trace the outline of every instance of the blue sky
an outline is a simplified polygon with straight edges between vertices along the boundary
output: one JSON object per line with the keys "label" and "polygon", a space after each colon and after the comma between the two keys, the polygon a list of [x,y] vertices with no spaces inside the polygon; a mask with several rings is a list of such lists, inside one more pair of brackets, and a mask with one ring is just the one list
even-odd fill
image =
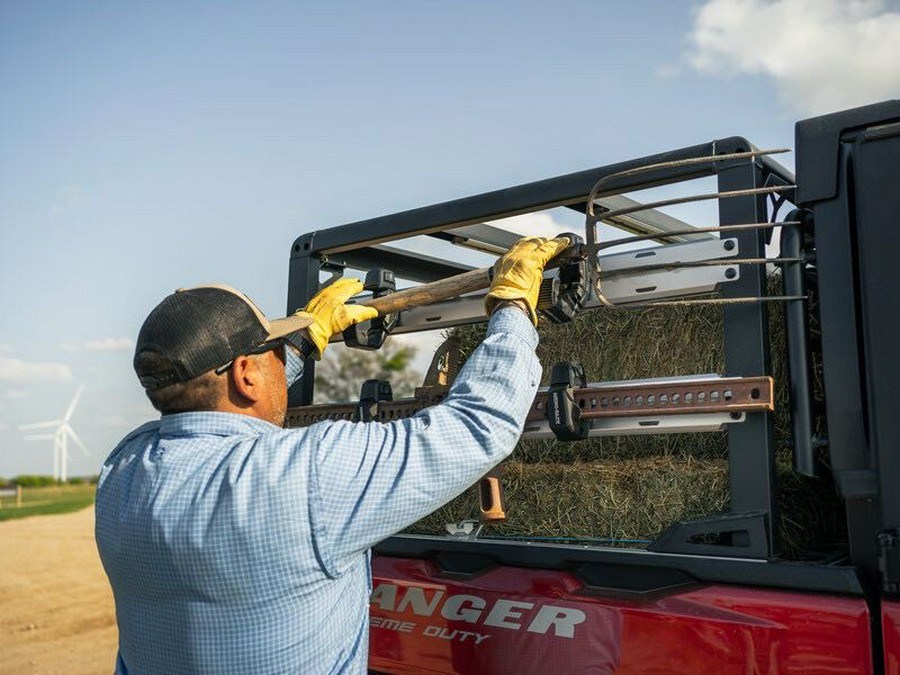
{"label": "blue sky", "polygon": [[0,7],[0,228],[2,239],[0,342],[0,476],[50,472],[50,443],[24,441],[18,425],[59,417],[80,383],[86,391],[71,421],[91,455],[72,454],[71,474],[92,474],[121,435],[153,414],[131,372],[132,343],[147,312],[175,287],[225,281],[246,291],[269,315],[283,315],[286,299],[288,250],[295,237],[304,232],[737,134],[761,146],[793,146],[793,121],[812,114],[900,96],[900,10],[887,0],[648,0],[576,2],[69,2],[4,0]]}

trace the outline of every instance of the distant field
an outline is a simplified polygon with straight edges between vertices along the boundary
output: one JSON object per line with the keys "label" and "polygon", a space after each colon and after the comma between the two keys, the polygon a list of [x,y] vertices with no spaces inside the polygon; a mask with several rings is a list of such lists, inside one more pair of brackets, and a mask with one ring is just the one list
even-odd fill
{"label": "distant field", "polygon": [[16,501],[14,497],[8,497],[0,499],[0,521],[37,515],[57,514],[80,510],[93,504],[96,486],[88,483],[83,485],[67,485],[44,487],[23,488],[22,497],[22,508],[16,508]]}

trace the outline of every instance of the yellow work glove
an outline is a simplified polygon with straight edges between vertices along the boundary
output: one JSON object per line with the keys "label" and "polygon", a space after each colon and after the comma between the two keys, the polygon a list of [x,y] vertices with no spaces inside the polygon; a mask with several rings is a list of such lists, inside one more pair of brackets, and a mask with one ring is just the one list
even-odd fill
{"label": "yellow work glove", "polygon": [[363,290],[363,284],[360,280],[351,278],[342,278],[321,290],[312,298],[304,309],[297,312],[296,315],[307,315],[313,321],[307,328],[309,337],[316,347],[320,358],[332,335],[339,333],[351,326],[363,321],[377,317],[378,313],[376,309],[360,305],[346,304],[349,299]]}
{"label": "yellow work glove", "polygon": [[515,243],[512,248],[495,263],[491,287],[485,299],[485,307],[489,316],[498,303],[505,300],[521,300],[527,305],[533,324],[537,325],[536,307],[544,268],[548,261],[567,248],[571,241],[566,237],[558,237],[552,240],[540,237],[526,237]]}

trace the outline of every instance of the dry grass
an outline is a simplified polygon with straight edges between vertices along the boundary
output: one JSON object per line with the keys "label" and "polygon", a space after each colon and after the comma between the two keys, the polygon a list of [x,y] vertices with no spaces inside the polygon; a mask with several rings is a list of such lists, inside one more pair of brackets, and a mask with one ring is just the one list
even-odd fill
{"label": "dry grass", "polygon": [[[657,457],[649,459],[566,464],[550,463],[531,464],[508,460],[503,467],[508,519],[503,525],[493,528],[494,533],[512,536],[555,536],[615,539],[651,539],[658,534],[662,523],[703,516],[711,506],[723,509],[727,495],[727,466],[723,460],[697,460],[690,458]],[[473,517],[478,512],[475,490],[470,490],[416,525],[414,531],[428,533],[441,531],[446,523]],[[718,504],[710,505],[709,495],[720,500]]]}
{"label": "dry grass", "polygon": [[[504,465],[508,522],[491,528],[491,532],[502,536],[597,538],[620,540],[648,540],[675,522],[709,515],[728,509],[727,433],[608,437],[579,442],[523,441]],[[599,310],[582,315],[568,325],[541,324],[538,353],[548,375],[550,365],[559,360],[581,360],[590,381],[633,379],[724,372],[722,310],[716,306],[658,308],[645,310]],[[809,550],[825,548],[845,537],[843,513],[830,479],[808,479],[792,472],[782,313],[776,304],[770,312],[769,330],[772,347],[772,372],[775,379],[775,438],[780,534],[788,557],[803,557]],[[444,524],[477,515],[476,494],[471,490],[410,528],[409,532],[443,534]],[[466,354],[483,339],[484,325],[455,328]],[[770,294],[780,294],[780,279],[772,278]],[[817,373],[815,387],[820,399],[821,386]]]}

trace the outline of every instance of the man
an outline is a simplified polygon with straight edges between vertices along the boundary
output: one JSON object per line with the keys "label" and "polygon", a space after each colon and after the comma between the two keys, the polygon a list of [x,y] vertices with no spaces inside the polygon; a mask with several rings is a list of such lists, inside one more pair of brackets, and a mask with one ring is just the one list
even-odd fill
{"label": "man", "polygon": [[163,416],[129,433],[104,463],[96,494],[96,540],[115,598],[120,641],[116,673],[366,673],[368,638],[368,598],[371,591],[370,548],[458,495],[514,449],[539,382],[535,308],[544,264],[568,245],[568,239],[525,238],[498,261],[485,305],[490,318],[486,337],[463,368],[445,401],[410,418],[387,423],[324,422],[304,429],[281,429],[287,405],[286,389],[302,371],[303,356],[320,357],[331,335],[376,314],[373,309],[345,303],[363,288],[359,280],[343,279],[321,290],[300,313],[270,323],[247,298],[227,286],[179,290],[157,306],[143,324],[136,346],[135,369],[151,401]]}

